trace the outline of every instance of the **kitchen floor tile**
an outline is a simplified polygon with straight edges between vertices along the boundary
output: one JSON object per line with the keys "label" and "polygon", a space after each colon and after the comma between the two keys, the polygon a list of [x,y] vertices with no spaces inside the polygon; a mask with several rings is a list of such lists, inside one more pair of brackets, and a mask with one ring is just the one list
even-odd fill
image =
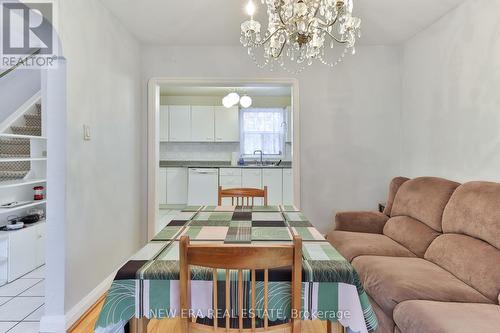
{"label": "kitchen floor tile", "polygon": [[0,295],[1,297],[10,296],[16,296],[30,288],[42,280],[43,279],[19,279],[14,281],[1,287],[0,288]]}
{"label": "kitchen floor tile", "polygon": [[0,322],[0,333],[5,333],[10,329],[18,323],[16,322]]}
{"label": "kitchen floor tile", "polygon": [[40,326],[39,322],[21,322],[9,331],[7,332],[10,333],[39,333]]}
{"label": "kitchen floor tile", "polygon": [[32,287],[28,289],[18,296],[44,296],[45,294],[45,282],[43,279],[42,281],[38,283]]}
{"label": "kitchen floor tile", "polygon": [[20,321],[22,320],[33,312],[38,308],[43,305],[44,301],[44,297],[15,297],[15,298],[4,304],[0,306],[0,321]]}
{"label": "kitchen floor tile", "polygon": [[45,307],[43,304],[42,306],[37,309],[27,317],[24,321],[32,322],[33,321],[40,321],[42,316],[44,315]]}
{"label": "kitchen floor tile", "polygon": [[44,279],[45,277],[45,265],[42,266],[23,276],[22,279]]}
{"label": "kitchen floor tile", "polygon": [[11,297],[0,297],[0,305],[2,305],[6,303],[7,302],[13,298]]}

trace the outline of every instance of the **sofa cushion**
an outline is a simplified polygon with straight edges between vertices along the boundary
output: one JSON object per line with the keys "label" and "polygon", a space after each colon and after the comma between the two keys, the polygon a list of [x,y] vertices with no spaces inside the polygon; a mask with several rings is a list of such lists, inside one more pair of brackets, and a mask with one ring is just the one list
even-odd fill
{"label": "sofa cushion", "polygon": [[469,182],[459,187],[453,195],[443,214],[443,229],[445,233],[454,233],[465,234],[483,240],[500,249],[500,183],[478,182]]}
{"label": "sofa cushion", "polygon": [[408,258],[365,256],[354,258],[352,263],[357,272],[366,291],[384,311],[388,315],[392,315],[393,308],[400,302],[417,299],[425,300],[466,302],[477,303],[493,303],[489,299],[445,270],[430,262],[420,258]]}
{"label": "sofa cushion", "polygon": [[383,213],[388,216],[390,216],[394,200],[397,193],[402,184],[409,180],[409,178],[403,177],[395,177],[391,182],[389,186],[389,192],[386,205],[385,206]]}
{"label": "sofa cushion", "polygon": [[400,303],[394,310],[394,320],[401,331],[405,333],[459,333],[482,332],[498,332],[500,325],[500,307],[496,305],[464,303],[457,303],[437,302],[417,300],[413,300]]}
{"label": "sofa cushion", "polygon": [[428,177],[422,177],[406,181],[399,189],[396,195],[391,212],[391,217],[398,216],[409,216],[424,223],[438,232],[442,232],[442,226],[441,222],[444,209],[454,191],[461,184],[440,178]]}
{"label": "sofa cushion", "polygon": [[445,234],[438,237],[430,246],[425,255],[426,259],[438,265],[448,271],[461,280],[471,286],[496,303],[500,289],[500,251],[488,243],[481,240],[464,235],[452,234]]}
{"label": "sofa cushion", "polygon": [[383,312],[381,308],[378,305],[373,299],[369,297],[369,300],[373,310],[377,318],[378,322],[378,327],[376,331],[376,333],[392,333],[394,332],[395,324],[392,318],[392,316],[389,316]]}
{"label": "sofa cushion", "polygon": [[409,257],[416,257],[413,253],[388,237],[380,234],[374,234],[339,231],[334,231],[329,234],[327,239],[348,261],[352,261],[356,257],[363,255],[377,255],[386,256]]}
{"label": "sofa cushion", "polygon": [[434,239],[440,235],[440,233],[429,227],[425,224],[410,217],[404,216],[399,216],[397,217],[392,217],[385,225],[383,232],[383,234],[394,240],[408,249],[419,257],[423,257],[428,247]]}

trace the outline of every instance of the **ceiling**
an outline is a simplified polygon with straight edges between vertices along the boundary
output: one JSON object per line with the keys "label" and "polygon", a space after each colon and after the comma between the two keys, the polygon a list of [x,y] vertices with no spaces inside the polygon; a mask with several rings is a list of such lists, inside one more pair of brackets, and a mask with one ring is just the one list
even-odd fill
{"label": "ceiling", "polygon": [[[187,46],[228,45],[239,45],[240,32],[240,24],[247,19],[243,9],[248,0],[101,0],[140,41],[149,44]],[[402,43],[430,25],[465,0],[355,0],[354,14],[363,20],[363,36],[359,43],[366,45],[382,45]],[[254,0],[258,7],[257,19],[266,27],[267,23],[264,19],[265,9],[259,0]]]}
{"label": "ceiling", "polygon": [[253,96],[273,96],[286,97],[291,96],[291,91],[290,87],[282,86],[266,86],[224,87],[213,87],[207,86],[203,87],[193,86],[160,86],[160,94],[163,96],[214,96],[221,97],[226,95],[233,90]]}

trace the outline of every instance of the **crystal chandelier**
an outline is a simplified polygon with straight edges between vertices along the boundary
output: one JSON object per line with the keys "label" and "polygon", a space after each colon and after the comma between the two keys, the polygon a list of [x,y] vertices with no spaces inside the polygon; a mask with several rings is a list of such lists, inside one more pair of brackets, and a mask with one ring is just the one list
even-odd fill
{"label": "crystal chandelier", "polygon": [[[295,73],[302,71],[306,65],[310,65],[316,60],[331,67],[338,65],[349,51],[354,55],[356,39],[360,37],[361,19],[352,16],[353,6],[353,0],[260,0],[267,5],[267,12],[269,20],[267,30],[262,37],[261,32],[261,24],[253,18],[256,8],[253,2],[249,0],[246,10],[251,19],[241,24],[241,43],[248,49],[248,53],[260,68],[277,63],[288,71]],[[328,46],[333,49],[336,45],[343,45],[343,51],[336,61],[330,63],[325,55]],[[256,48],[263,48],[264,63],[258,64],[254,51]],[[291,71],[288,64],[293,64],[296,69]]]}

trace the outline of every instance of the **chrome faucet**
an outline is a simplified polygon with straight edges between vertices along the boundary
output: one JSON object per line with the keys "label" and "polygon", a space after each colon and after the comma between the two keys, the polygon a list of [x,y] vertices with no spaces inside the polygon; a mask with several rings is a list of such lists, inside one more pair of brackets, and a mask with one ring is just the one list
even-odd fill
{"label": "chrome faucet", "polygon": [[263,163],[263,151],[261,150],[255,150],[253,154],[254,156],[258,151],[260,154],[260,164],[262,167]]}

